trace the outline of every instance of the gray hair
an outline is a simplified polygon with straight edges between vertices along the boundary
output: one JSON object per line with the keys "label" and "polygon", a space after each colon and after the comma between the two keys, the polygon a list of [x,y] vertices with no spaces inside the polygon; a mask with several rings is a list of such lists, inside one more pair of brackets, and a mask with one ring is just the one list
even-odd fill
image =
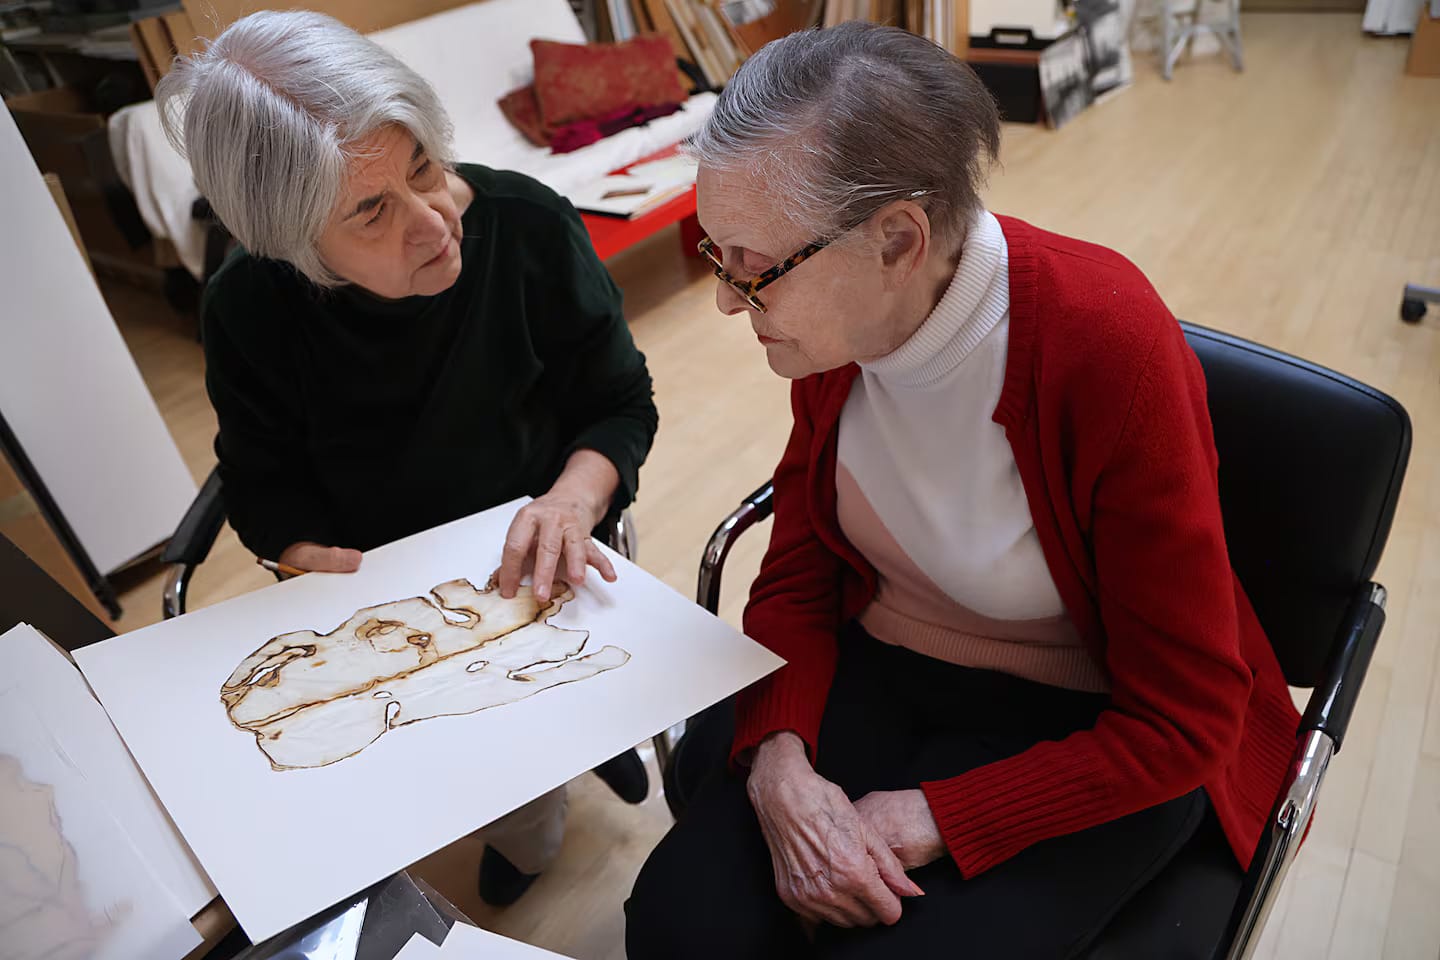
{"label": "gray hair", "polygon": [[178,60],[155,90],[163,128],[173,145],[188,158],[197,187],[230,232],[252,254],[288,262],[321,287],[345,282],[322,264],[316,244],[340,196],[349,163],[361,153],[360,142],[380,128],[394,123],[406,128],[435,162],[449,163],[453,127],[432,87],[394,55],[331,17],[307,11],[261,11],[236,21],[195,57]]}
{"label": "gray hair", "polygon": [[831,28],[802,31],[767,44],[742,66],[723,92],[705,126],[690,140],[689,151],[701,162],[718,169],[757,169],[784,199],[786,216],[822,237],[832,237],[867,220],[887,204],[898,199],[919,198],[939,235],[961,239],[981,205],[979,192],[1000,145],[1000,122],[994,99],[968,66],[929,40],[900,29],[855,20]]}

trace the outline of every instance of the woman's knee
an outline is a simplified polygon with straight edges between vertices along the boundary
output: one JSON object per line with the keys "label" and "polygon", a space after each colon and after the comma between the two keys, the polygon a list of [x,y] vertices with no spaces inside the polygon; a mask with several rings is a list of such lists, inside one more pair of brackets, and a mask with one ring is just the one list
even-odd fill
{"label": "woman's knee", "polygon": [[629,959],[787,956],[769,949],[771,942],[789,932],[794,923],[775,893],[770,857],[741,784],[714,783],[693,804],[683,820],[668,833],[645,862],[625,906],[627,955]]}
{"label": "woman's knee", "polygon": [[684,858],[674,856],[668,834],[643,865],[625,905],[626,931],[626,953],[628,960],[644,960],[688,955],[686,940],[703,935],[702,928],[694,925],[703,922],[705,911],[700,897],[695,897]]}

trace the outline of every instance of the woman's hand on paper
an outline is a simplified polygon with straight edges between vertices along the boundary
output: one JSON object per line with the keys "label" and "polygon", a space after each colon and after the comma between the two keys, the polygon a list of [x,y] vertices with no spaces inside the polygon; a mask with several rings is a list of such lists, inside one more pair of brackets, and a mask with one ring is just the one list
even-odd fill
{"label": "woman's hand on paper", "polygon": [[615,567],[591,539],[591,531],[604,519],[618,483],[618,474],[608,458],[592,450],[579,450],[571,456],[564,471],[549,492],[526,505],[517,513],[509,529],[496,579],[503,599],[514,598],[524,575],[531,572],[535,595],[543,602],[549,599],[555,577],[561,576],[574,586],[584,582],[587,568],[592,566],[608,583],[616,580]]}
{"label": "woman's hand on paper", "polygon": [[346,573],[354,572],[360,568],[362,553],[357,550],[329,546],[307,541],[302,541],[293,544],[286,548],[277,559],[279,563],[309,572],[323,572]]}
{"label": "woman's hand on paper", "polygon": [[778,895],[787,907],[803,918],[840,927],[892,925],[901,917],[901,897],[921,896],[924,892],[905,875],[904,867],[879,834],[836,785],[814,773],[799,737],[788,731],[772,735],[757,748],[746,787],[772,857]]}
{"label": "woman's hand on paper", "polygon": [[943,857],[947,851],[944,841],[924,794],[919,788],[899,791],[879,791],[868,793],[854,804],[858,813],[882,839],[899,860],[906,870],[916,869]]}

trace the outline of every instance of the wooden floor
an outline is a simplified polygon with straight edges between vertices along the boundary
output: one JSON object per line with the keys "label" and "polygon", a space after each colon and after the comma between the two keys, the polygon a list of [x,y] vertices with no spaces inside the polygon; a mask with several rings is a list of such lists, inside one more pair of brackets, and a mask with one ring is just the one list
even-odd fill
{"label": "wooden floor", "polygon": [[[1140,264],[1178,315],[1312,358],[1387,390],[1407,406],[1416,426],[1414,457],[1380,578],[1390,589],[1390,619],[1342,754],[1333,763],[1319,817],[1263,938],[1261,957],[1414,960],[1440,957],[1440,486],[1440,310],[1419,328],[1401,325],[1396,310],[1405,281],[1440,283],[1440,81],[1402,77],[1405,41],[1363,38],[1357,15],[1247,15],[1247,73],[1234,75],[1219,58],[1182,63],[1168,85],[1143,61],[1134,88],[1083,115],[1061,133],[1012,126],[988,195],[991,208],[1119,249]],[[745,322],[717,314],[708,272],[680,256],[673,232],[611,261],[638,341],[650,358],[661,416],[659,439],[642,476],[638,517],[641,564],[682,592],[692,594],[698,552],[715,523],[770,472],[789,426],[786,387],[768,371]],[[581,958],[623,957],[623,901],[643,857],[669,824],[661,798],[628,808],[589,776],[576,781],[563,858],[520,904],[504,913],[484,909],[473,894],[477,847],[464,842],[427,860],[420,870],[476,919],[497,931]],[[214,423],[202,390],[200,353],[184,324],[149,295],[110,285],[116,315],[197,479],[209,470]],[[192,607],[247,591],[267,582],[228,531],[194,583]],[[737,551],[724,612],[734,619],[766,534],[759,533]],[[126,591],[126,630],[158,618],[160,581],[153,576]]]}

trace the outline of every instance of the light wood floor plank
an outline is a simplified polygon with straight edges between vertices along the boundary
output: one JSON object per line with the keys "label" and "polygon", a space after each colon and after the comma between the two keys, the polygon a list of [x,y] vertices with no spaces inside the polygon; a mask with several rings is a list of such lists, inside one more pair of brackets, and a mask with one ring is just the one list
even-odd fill
{"label": "light wood floor plank", "polygon": [[1331,960],[1352,960],[1378,957],[1383,950],[1386,934],[1386,923],[1396,882],[1397,866],[1357,850],[1352,853],[1340,906],[1327,956]]}

